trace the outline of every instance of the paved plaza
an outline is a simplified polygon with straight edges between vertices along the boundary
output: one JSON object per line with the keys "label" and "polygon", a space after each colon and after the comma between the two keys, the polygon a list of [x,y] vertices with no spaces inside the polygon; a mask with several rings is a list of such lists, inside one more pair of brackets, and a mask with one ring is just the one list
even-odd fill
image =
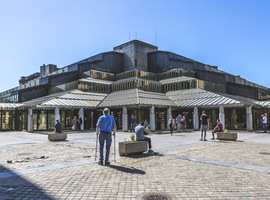
{"label": "paved plaza", "polygon": [[199,141],[201,132],[194,131],[175,133],[171,136],[168,132],[150,135],[155,153],[124,157],[118,156],[118,142],[128,140],[132,133],[117,133],[116,140],[116,161],[114,163],[113,144],[111,150],[111,166],[99,166],[95,160],[95,147],[96,137],[94,132],[83,132],[69,133],[67,142],[49,142],[46,134],[40,133],[14,132],[0,132],[0,200],[27,199],[116,199],[122,200],[131,199],[139,199],[149,193],[157,193],[170,196],[175,199],[270,199],[270,134],[259,132],[238,132],[238,141],[228,141],[210,140],[211,136],[209,131],[207,137],[208,141]]}

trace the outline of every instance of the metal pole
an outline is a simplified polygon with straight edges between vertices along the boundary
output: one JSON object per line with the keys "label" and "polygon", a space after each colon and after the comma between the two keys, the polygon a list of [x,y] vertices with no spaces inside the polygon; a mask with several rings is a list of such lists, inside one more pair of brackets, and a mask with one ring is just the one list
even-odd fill
{"label": "metal pole", "polygon": [[116,144],[115,138],[115,134],[116,134],[114,131],[114,162],[116,162],[116,148],[115,144]]}

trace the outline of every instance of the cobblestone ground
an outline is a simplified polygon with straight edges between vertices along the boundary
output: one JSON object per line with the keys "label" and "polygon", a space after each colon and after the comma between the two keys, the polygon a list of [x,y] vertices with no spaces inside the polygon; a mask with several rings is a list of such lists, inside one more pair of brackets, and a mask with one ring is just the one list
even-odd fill
{"label": "cobblestone ground", "polygon": [[[1,165],[0,182],[0,199],[117,199],[121,200],[136,199],[140,195],[151,192],[157,192],[169,194],[179,199],[270,199],[270,144],[243,142],[233,142],[209,141],[190,146],[166,150],[149,155],[145,154],[141,156],[125,157],[117,157],[116,162],[112,162],[110,166],[101,166],[94,162],[94,147],[90,145],[76,144],[61,142],[46,142],[35,144],[27,144],[15,146],[1,146],[0,161]],[[16,176],[21,172],[34,168],[41,169]],[[13,160],[13,163],[7,163],[7,160]],[[58,167],[49,168],[53,165]],[[66,164],[73,163],[73,165]]]}

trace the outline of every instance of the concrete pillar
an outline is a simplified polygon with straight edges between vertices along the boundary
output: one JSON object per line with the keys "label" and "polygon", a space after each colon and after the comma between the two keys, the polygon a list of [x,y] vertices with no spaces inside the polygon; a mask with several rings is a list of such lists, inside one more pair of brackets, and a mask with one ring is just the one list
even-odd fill
{"label": "concrete pillar", "polygon": [[167,125],[167,129],[170,130],[170,126],[169,126],[168,122],[172,114],[172,111],[170,106],[167,110],[167,119],[166,123]]}
{"label": "concrete pillar", "polygon": [[28,108],[28,122],[27,131],[29,132],[33,132],[33,127],[34,129],[33,124],[33,109],[32,108]]}
{"label": "concrete pillar", "polygon": [[79,111],[79,118],[83,119],[82,120],[82,123],[80,125],[80,130],[82,130],[83,132],[84,128],[84,110],[82,107]]}
{"label": "concrete pillar", "polygon": [[59,107],[55,108],[55,112],[54,110],[55,115],[54,120],[54,124],[56,124],[56,120],[59,119],[60,121],[60,114]]}
{"label": "concrete pillar", "polygon": [[194,129],[195,130],[199,130],[199,118],[198,111],[197,107],[194,107],[193,121]]}
{"label": "concrete pillar", "polygon": [[225,107],[221,106],[219,108],[219,117],[220,121],[223,125],[223,129],[225,129],[225,115],[224,108]]}
{"label": "concrete pillar", "polygon": [[252,111],[252,106],[248,107],[246,109],[246,117],[247,131],[253,131],[253,126]]}
{"label": "concrete pillar", "polygon": [[128,130],[128,115],[127,108],[125,107],[123,107],[122,122],[122,130],[123,132],[127,132]]}
{"label": "concrete pillar", "polygon": [[155,119],[155,109],[153,105],[150,109],[150,131],[155,131],[156,130]]}

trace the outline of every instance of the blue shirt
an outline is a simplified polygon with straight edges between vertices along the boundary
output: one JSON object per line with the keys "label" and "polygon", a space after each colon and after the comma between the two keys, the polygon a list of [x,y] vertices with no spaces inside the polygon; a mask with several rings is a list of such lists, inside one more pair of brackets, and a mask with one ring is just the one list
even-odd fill
{"label": "blue shirt", "polygon": [[101,127],[100,128],[100,131],[113,132],[114,126],[116,126],[116,124],[114,119],[115,118],[110,115],[104,115],[100,117],[96,125],[97,126]]}
{"label": "blue shirt", "polygon": [[145,129],[145,127],[139,124],[139,125],[135,127],[136,140],[144,140],[145,139],[144,135]]}

